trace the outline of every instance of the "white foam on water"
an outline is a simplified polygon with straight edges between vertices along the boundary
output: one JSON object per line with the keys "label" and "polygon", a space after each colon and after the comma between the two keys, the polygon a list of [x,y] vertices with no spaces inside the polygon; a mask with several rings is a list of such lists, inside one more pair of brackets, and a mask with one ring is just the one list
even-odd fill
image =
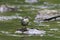
{"label": "white foam on water", "polygon": [[0,33],[4,34],[8,36],[20,37],[24,36],[22,35],[11,34],[11,32],[4,31],[0,31]]}
{"label": "white foam on water", "polygon": [[60,29],[56,28],[52,28],[49,30],[54,31],[58,31]]}
{"label": "white foam on water", "polygon": [[48,26],[49,27],[51,25],[46,25],[43,24],[39,26]]}
{"label": "white foam on water", "polygon": [[60,23],[60,22],[56,22],[59,23]]}
{"label": "white foam on water", "polygon": [[49,26],[51,25],[47,25],[45,26]]}
{"label": "white foam on water", "polygon": [[53,36],[56,38],[60,38],[60,36]]}
{"label": "white foam on water", "polygon": [[[1,33],[7,36],[11,36],[18,37],[29,36],[41,36],[41,37],[45,35],[41,34],[42,33],[43,33],[42,31],[39,35],[34,35],[36,34],[32,35],[34,34],[27,34],[29,32],[25,33],[27,32],[24,33],[26,34],[28,35],[18,35],[14,33],[15,34],[11,34],[11,32],[5,31],[0,31],[0,33]],[[44,33],[44,34],[45,34],[46,33]]]}
{"label": "white foam on water", "polygon": [[11,36],[18,37],[23,37],[21,35],[11,34],[7,34],[7,36]]}
{"label": "white foam on water", "polygon": [[34,3],[39,1],[36,0],[25,0],[25,2],[30,3]]}
{"label": "white foam on water", "polygon": [[21,19],[23,18],[20,16],[0,16],[0,21],[10,20],[14,19],[18,19],[16,18]]}
{"label": "white foam on water", "polygon": [[1,31],[0,32],[5,34],[9,34],[11,32]]}
{"label": "white foam on water", "polygon": [[[33,29],[27,28],[28,31],[23,32],[24,34],[31,35],[29,36],[37,35],[44,36],[46,33],[46,31],[42,30]],[[21,31],[17,31],[14,33],[22,33]]]}
{"label": "white foam on water", "polygon": [[53,34],[48,34],[48,36],[56,38],[60,38],[60,36],[56,36]]}
{"label": "white foam on water", "polygon": [[15,33],[23,33],[20,31],[15,31]]}
{"label": "white foam on water", "polygon": [[54,36],[54,34],[48,34],[48,36]]}
{"label": "white foam on water", "polygon": [[8,9],[5,5],[1,5],[0,8],[0,12],[2,13],[8,11]]}
{"label": "white foam on water", "polygon": [[51,25],[41,24],[43,23],[36,25],[37,26],[45,26],[49,27]]}
{"label": "white foam on water", "polygon": [[49,27],[51,25],[44,25],[43,23],[43,26],[48,26]]}
{"label": "white foam on water", "polygon": [[48,36],[56,38],[60,38],[60,36],[56,36],[53,34],[48,34]]}
{"label": "white foam on water", "polygon": [[[15,34],[11,34],[11,32],[5,31],[0,31],[0,33],[5,34],[7,36],[19,37],[24,37],[24,35],[19,35]],[[53,34],[48,34],[48,36],[53,37],[54,35],[54,38],[60,38],[60,36],[56,36]],[[25,35],[26,36],[30,36],[28,37],[33,36],[39,36],[43,37],[44,35],[43,34],[39,35],[34,35],[36,34],[32,35],[28,34],[30,35]]]}

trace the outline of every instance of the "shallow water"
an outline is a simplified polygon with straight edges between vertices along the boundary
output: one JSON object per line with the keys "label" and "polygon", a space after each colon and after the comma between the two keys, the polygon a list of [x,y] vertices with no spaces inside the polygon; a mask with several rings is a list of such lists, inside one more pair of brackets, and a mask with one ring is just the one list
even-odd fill
{"label": "shallow water", "polygon": [[16,18],[21,19],[23,18],[20,16],[0,16],[0,21],[10,20],[14,19],[18,19]]}

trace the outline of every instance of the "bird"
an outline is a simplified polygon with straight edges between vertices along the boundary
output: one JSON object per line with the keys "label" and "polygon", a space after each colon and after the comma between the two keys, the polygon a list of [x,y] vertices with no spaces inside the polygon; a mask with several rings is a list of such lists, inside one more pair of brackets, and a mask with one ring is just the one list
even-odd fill
{"label": "bird", "polygon": [[24,26],[26,26],[24,28],[27,26],[28,26],[29,22],[29,17],[27,16],[22,19],[21,20],[21,25]]}

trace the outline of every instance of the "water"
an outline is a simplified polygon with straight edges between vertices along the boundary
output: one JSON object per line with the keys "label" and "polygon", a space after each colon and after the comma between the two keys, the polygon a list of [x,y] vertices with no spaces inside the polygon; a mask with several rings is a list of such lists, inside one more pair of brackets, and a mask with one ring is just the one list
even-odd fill
{"label": "water", "polygon": [[5,21],[7,20],[18,19],[16,18],[21,19],[23,18],[20,16],[0,16],[0,21]]}

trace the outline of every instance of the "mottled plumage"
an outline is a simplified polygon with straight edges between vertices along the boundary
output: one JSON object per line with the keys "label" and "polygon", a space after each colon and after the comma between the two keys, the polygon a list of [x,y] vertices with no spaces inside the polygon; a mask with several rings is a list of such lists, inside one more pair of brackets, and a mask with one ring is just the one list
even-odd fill
{"label": "mottled plumage", "polygon": [[26,16],[26,18],[23,18],[21,21],[21,25],[23,26],[27,26],[29,22],[29,20]]}

